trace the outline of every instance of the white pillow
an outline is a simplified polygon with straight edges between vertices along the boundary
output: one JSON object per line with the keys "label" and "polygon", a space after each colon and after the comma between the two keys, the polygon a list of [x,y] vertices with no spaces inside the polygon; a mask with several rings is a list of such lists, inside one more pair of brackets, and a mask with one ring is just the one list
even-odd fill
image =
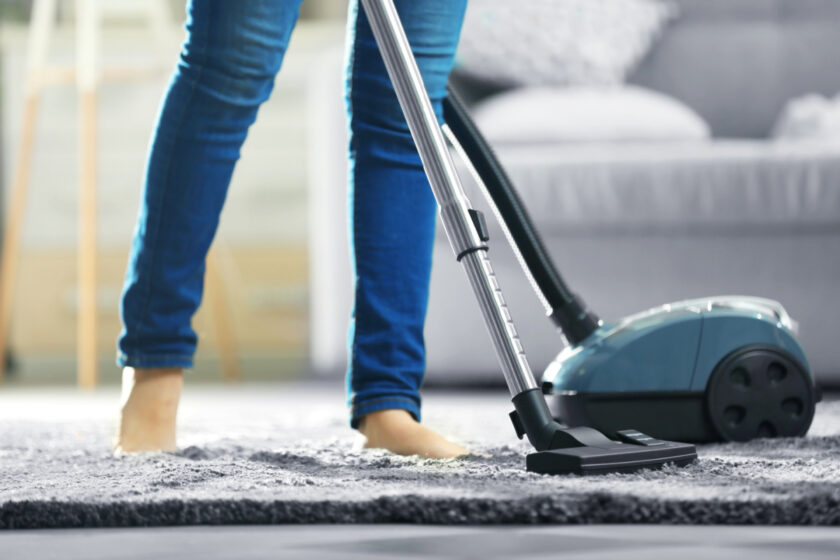
{"label": "white pillow", "polygon": [[840,94],[831,99],[818,94],[811,94],[796,98],[787,102],[774,126],[772,136],[777,140],[794,140],[833,141],[840,140]]}
{"label": "white pillow", "polygon": [[711,136],[709,127],[700,116],[682,102],[663,94],[635,86],[616,87],[576,87],[562,88],[536,87],[516,89],[492,97],[478,105],[473,112],[476,123],[490,141],[504,143],[627,141],[689,141],[706,140]]}
{"label": "white pillow", "polygon": [[658,0],[469,0],[456,60],[459,71],[481,81],[503,86],[542,85],[598,85],[622,83],[647,53],[669,20],[676,16],[677,8],[673,4]]}

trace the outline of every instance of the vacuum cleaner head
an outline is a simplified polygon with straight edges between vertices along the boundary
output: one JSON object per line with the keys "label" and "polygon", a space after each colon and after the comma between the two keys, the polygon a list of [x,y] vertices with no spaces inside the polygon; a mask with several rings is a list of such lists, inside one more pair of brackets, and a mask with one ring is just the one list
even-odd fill
{"label": "vacuum cleaner head", "polygon": [[602,474],[660,468],[669,462],[682,467],[695,460],[697,456],[694,445],[656,439],[636,430],[625,429],[615,432],[616,441],[612,440],[596,429],[586,426],[567,427],[560,424],[552,418],[545,400],[538,389],[522,391],[512,399],[515,410],[509,414],[515,430],[520,439],[526,436],[537,451],[526,456],[526,467],[528,471],[544,474]]}
{"label": "vacuum cleaner head", "polygon": [[526,467],[528,471],[543,474],[576,474],[583,475],[621,472],[625,473],[646,469],[657,469],[669,464],[684,466],[697,459],[695,445],[660,440],[653,438],[635,430],[622,430],[617,433],[624,441],[612,441],[596,430],[586,427],[578,427],[564,430],[575,435],[577,439],[586,441],[579,446],[542,451],[529,454],[526,458]]}

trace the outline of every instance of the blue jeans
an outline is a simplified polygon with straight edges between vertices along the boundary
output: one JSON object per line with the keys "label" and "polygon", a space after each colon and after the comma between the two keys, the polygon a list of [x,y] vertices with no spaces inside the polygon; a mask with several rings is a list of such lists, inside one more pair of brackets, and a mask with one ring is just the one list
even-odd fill
{"label": "blue jeans", "polygon": [[[118,365],[141,368],[192,367],[197,338],[190,322],[201,301],[206,255],[214,236],[232,173],[250,125],[255,121],[260,104],[269,97],[293,29],[301,0],[191,0],[188,5],[187,38],[159,115],[150,150],[141,205],[129,259],[121,305],[123,328],[118,343]],[[355,303],[349,329],[348,399],[353,427],[363,415],[382,409],[404,408],[420,420],[420,388],[426,363],[423,335],[437,206],[363,10],[352,0],[349,13],[346,96],[350,127],[349,168],[350,220]],[[467,0],[396,0],[396,5],[439,118]]]}

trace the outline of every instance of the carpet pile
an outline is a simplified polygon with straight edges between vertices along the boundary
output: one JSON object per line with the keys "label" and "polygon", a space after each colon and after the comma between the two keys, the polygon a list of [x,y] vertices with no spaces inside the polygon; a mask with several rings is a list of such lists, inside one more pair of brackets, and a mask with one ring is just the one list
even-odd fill
{"label": "carpet pile", "polygon": [[593,477],[535,475],[524,471],[525,443],[516,440],[506,415],[509,404],[504,394],[429,394],[424,404],[425,422],[489,457],[437,460],[395,456],[382,451],[361,449],[346,421],[340,388],[271,386],[206,389],[189,387],[181,410],[180,451],[114,458],[109,451],[117,393],[33,392],[15,390],[0,394],[0,528],[85,527],[206,524],[341,523],[524,524],[547,523],[811,524],[840,525],[840,401],[821,402],[807,438],[758,440],[744,444],[707,445],[699,447],[700,460],[688,467]]}

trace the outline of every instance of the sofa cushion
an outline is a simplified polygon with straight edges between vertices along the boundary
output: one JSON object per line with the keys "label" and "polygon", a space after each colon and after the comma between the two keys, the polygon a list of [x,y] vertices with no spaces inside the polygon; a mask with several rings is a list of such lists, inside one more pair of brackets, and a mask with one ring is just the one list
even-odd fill
{"label": "sofa cushion", "polygon": [[[503,145],[495,148],[536,224],[545,232],[580,233],[665,230],[718,231],[722,229],[757,232],[780,228],[840,228],[840,143],[779,143],[755,141],[718,141],[692,144],[666,143],[629,143],[621,146],[600,144],[578,145],[563,144]],[[462,175],[470,198],[478,206],[482,197],[465,171]]]}
{"label": "sofa cushion", "polygon": [[628,82],[666,93],[681,100],[693,108],[710,124],[714,136],[734,138],[766,138],[785,103],[791,98],[813,92],[833,97],[840,89],[840,4],[836,0],[673,0],[679,7],[679,17],[666,29],[661,38],[630,76]]}
{"label": "sofa cushion", "polygon": [[708,125],[688,106],[666,95],[635,86],[603,87],[539,87],[519,88],[491,97],[474,108],[475,121],[490,142],[521,143],[617,141],[648,141],[655,140],[696,141],[708,140],[710,133]]}
{"label": "sofa cushion", "polygon": [[470,0],[467,10],[457,58],[461,71],[478,80],[504,86],[547,84],[620,84],[647,52],[668,20],[675,15],[671,4],[658,0],[528,0],[524,2],[513,2],[509,0]]}
{"label": "sofa cushion", "polygon": [[787,103],[773,129],[773,137],[778,140],[793,141],[801,141],[840,142],[840,93],[831,100],[817,93],[796,98]]}

